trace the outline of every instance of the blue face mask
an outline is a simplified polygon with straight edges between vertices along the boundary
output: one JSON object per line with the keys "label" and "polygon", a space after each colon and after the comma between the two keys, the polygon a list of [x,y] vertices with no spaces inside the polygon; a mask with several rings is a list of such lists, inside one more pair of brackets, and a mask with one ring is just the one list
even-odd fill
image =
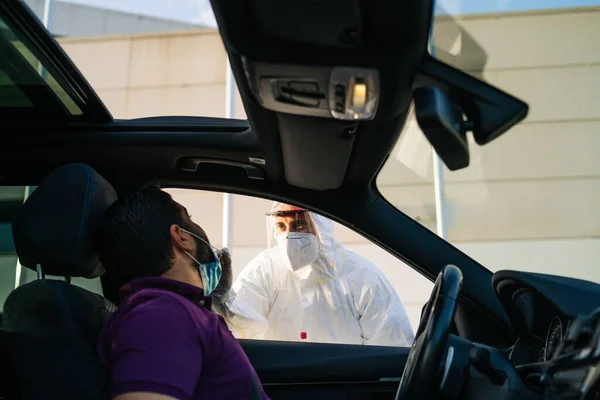
{"label": "blue face mask", "polygon": [[199,273],[202,280],[204,293],[208,296],[212,293],[217,286],[222,276],[222,267],[217,252],[218,250],[194,233],[181,228],[181,230],[200,240],[209,246],[213,253],[215,260],[214,262],[206,263],[205,264],[201,263],[189,253],[185,252],[198,266]]}

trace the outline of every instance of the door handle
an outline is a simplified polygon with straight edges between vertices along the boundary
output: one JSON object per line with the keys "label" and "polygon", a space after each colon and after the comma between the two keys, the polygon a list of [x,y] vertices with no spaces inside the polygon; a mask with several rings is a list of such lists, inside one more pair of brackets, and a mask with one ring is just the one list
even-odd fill
{"label": "door handle", "polygon": [[265,176],[264,170],[256,166],[235,161],[227,160],[204,158],[185,158],[180,163],[179,170],[190,172],[196,172],[200,164],[213,164],[236,167],[244,169],[248,178],[255,180],[264,180]]}

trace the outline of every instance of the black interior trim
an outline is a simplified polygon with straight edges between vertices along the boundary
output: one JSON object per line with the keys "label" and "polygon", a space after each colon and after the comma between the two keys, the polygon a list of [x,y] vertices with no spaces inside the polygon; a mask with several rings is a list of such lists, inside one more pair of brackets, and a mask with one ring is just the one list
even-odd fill
{"label": "black interior trim", "polygon": [[[345,382],[378,382],[401,377],[410,348],[374,346],[362,346],[322,343],[311,343],[253,340],[239,340],[242,346],[261,378],[261,382],[266,385],[273,383],[277,384]],[[280,356],[285,353],[285,357]]]}
{"label": "black interior trim", "polygon": [[513,300],[524,292],[532,292],[543,296],[558,312],[571,318],[580,315],[587,315],[594,312],[600,302],[600,285],[592,282],[579,279],[544,274],[510,270],[503,270],[494,274],[492,281],[494,289],[517,328],[527,329],[520,310],[516,309]]}
{"label": "black interior trim", "polygon": [[[226,132],[241,132],[249,130],[250,126],[248,120],[209,117],[191,116],[162,116],[158,117],[150,117],[131,119],[127,120],[119,119],[104,125],[107,127],[113,127],[117,129],[122,129],[128,127],[134,130],[144,129],[147,130],[175,130],[179,128],[187,130],[198,129],[204,129],[217,130],[220,128]],[[97,125],[90,125],[91,128]]]}
{"label": "black interior trim", "polygon": [[398,381],[384,381],[382,382],[334,382],[312,383],[297,383],[269,384],[263,385],[264,389],[271,399],[299,400],[312,399],[333,399],[340,400],[344,399],[359,400],[394,400],[398,387]]}
{"label": "black interior trim", "polygon": [[190,172],[197,172],[200,165],[211,164],[236,167],[244,169],[248,179],[264,180],[265,176],[264,171],[260,168],[256,166],[243,163],[226,160],[203,158],[196,158],[192,157],[180,160],[179,165],[179,170]]}

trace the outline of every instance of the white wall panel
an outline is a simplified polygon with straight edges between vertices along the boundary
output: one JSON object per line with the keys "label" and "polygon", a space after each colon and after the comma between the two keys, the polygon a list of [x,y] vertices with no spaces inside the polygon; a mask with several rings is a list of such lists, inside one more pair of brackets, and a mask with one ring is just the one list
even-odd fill
{"label": "white wall panel", "polygon": [[[456,17],[437,17],[434,34],[436,47],[445,52],[454,51],[455,57],[445,59],[455,65],[465,69],[478,69],[480,60],[474,47],[485,48],[486,70],[562,65],[600,63],[600,42],[596,40],[581,40],[585,38],[597,38],[600,24],[600,8],[581,8],[524,12]],[[478,45],[470,43],[474,40]]]}
{"label": "white wall panel", "polygon": [[[114,35],[152,33],[193,30],[201,27],[200,25],[178,21],[141,15],[79,4],[54,0],[53,19],[50,26],[52,33],[59,36],[82,37],[96,35]],[[41,20],[43,16],[44,6],[44,0],[24,0],[37,17]]]}
{"label": "white wall panel", "polygon": [[600,282],[600,268],[598,268],[598,260],[600,260],[600,239],[595,238],[575,239],[516,241],[494,242],[458,243],[457,247],[494,272],[499,270],[508,269],[558,275],[587,280],[598,283]]}

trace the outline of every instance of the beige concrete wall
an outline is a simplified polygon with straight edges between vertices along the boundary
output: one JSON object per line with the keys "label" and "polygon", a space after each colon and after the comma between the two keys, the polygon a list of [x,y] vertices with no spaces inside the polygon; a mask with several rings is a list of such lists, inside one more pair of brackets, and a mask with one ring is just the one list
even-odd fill
{"label": "beige concrete wall", "polygon": [[[580,239],[600,237],[600,221],[598,209],[600,198],[600,160],[596,153],[600,143],[600,46],[595,38],[600,38],[600,8],[511,14],[499,16],[473,16],[442,25],[436,32],[448,53],[453,49],[455,56],[446,59],[477,74],[477,59],[460,54],[460,35],[456,34],[458,24],[462,34],[480,43],[486,51],[487,61],[482,75],[488,82],[529,102],[530,112],[526,121],[485,147],[479,147],[471,141],[471,167],[458,172],[445,171],[446,195],[449,223],[449,239],[454,242],[530,240],[543,239]],[[434,230],[435,224],[433,178],[430,160],[415,159],[416,149],[426,149],[417,126],[412,124],[393,153],[392,161],[383,169],[378,181],[382,191],[393,203]],[[448,40],[449,32],[454,32],[454,41]]]}
{"label": "beige concrete wall", "polygon": [[[142,35],[108,36],[89,38],[63,38],[59,40],[62,46],[89,81],[115,118],[124,119],[168,115],[225,117],[225,86],[226,54],[218,31],[211,28],[192,31]],[[236,118],[245,119],[245,113],[238,93],[236,97]]]}
{"label": "beige concrete wall", "polygon": [[[199,25],[186,23],[178,21],[124,12],[82,4],[78,4],[73,2],[55,1],[53,8],[52,17],[49,29],[53,34],[58,36],[81,37],[114,34],[152,33],[173,31],[177,30],[198,29]],[[23,0],[39,19],[43,20],[45,0]]]}

